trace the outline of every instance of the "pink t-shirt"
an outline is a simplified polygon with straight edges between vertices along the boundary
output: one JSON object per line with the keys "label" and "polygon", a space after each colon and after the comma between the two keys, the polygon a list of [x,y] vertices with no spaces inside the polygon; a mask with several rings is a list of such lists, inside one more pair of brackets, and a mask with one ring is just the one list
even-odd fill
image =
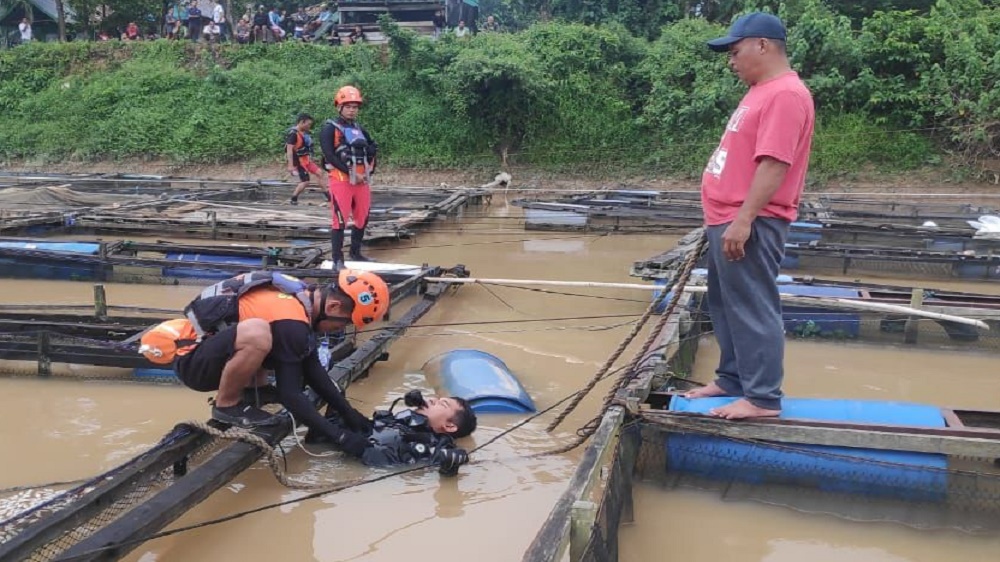
{"label": "pink t-shirt", "polygon": [[793,221],[797,218],[797,210],[804,187],[814,127],[815,113],[811,94],[795,72],[791,71],[751,87],[729,120],[719,145],[710,159],[702,177],[702,201],[706,226],[729,223],[735,219],[748,193],[760,159],[766,156],[786,163],[790,166],[780,187],[758,215]]}

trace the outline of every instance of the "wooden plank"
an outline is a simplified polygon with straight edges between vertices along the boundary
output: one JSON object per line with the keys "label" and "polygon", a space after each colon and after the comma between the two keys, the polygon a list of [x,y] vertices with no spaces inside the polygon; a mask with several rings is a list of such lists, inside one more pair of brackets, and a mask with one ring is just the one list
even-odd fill
{"label": "wooden plank", "polygon": [[[919,317],[913,315],[909,315],[904,326],[904,343],[913,344],[917,343],[919,330]],[[909,305],[911,308],[918,309],[922,307],[924,296],[924,290],[914,287]]]}
{"label": "wooden plank", "polygon": [[990,458],[1000,458],[1000,431],[989,429],[963,428],[962,429],[823,422],[809,420],[759,419],[732,421],[697,414],[656,411],[643,411],[643,419],[675,431],[694,432],[735,438],[800,444],[901,451]]}
{"label": "wooden plank", "polygon": [[593,532],[593,527],[597,518],[598,505],[592,501],[581,500],[574,502],[571,511],[570,544],[570,561],[576,561],[582,559],[591,536]]}
{"label": "wooden plank", "polygon": [[569,543],[572,510],[575,503],[588,497],[594,484],[598,481],[602,466],[602,462],[613,448],[625,417],[625,409],[619,406],[611,406],[605,415],[592,440],[587,446],[571,480],[522,558],[522,562],[553,562],[560,560]]}

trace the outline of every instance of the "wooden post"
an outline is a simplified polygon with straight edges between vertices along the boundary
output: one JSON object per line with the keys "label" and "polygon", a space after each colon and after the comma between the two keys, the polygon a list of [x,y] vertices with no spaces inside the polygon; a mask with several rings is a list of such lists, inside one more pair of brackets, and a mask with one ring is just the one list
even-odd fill
{"label": "wooden post", "polygon": [[[907,317],[904,327],[904,342],[910,344],[917,344],[920,318],[911,315]],[[910,305],[911,308],[921,308],[924,295],[924,290],[915,287],[912,291]]]}
{"label": "wooden post", "polygon": [[579,500],[573,503],[571,511],[570,542],[570,562],[576,562],[581,560],[591,536],[597,513],[597,504],[591,501]]}
{"label": "wooden post", "polygon": [[94,303],[95,317],[99,319],[107,319],[107,303],[105,289],[103,284],[94,284]]}
{"label": "wooden post", "polygon": [[50,333],[46,330],[42,330],[38,336],[38,354],[37,365],[38,375],[47,376],[51,375],[51,360],[49,355],[50,351]]}
{"label": "wooden post", "polygon": [[208,216],[211,228],[211,236],[212,240],[217,239],[217,211],[208,211]]}

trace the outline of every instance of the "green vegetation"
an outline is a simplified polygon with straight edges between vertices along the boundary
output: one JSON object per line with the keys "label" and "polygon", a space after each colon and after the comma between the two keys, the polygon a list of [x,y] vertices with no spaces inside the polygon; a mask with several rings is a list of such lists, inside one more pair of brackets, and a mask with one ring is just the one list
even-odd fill
{"label": "green vegetation", "polygon": [[[139,157],[205,162],[281,157],[281,135],[304,110],[321,120],[333,115],[332,96],[338,86],[351,82],[361,88],[367,100],[361,119],[379,140],[388,163],[399,166],[450,167],[501,162],[607,175],[633,173],[698,175],[744,89],[726,68],[726,58],[704,48],[704,40],[724,33],[725,26],[700,18],[672,18],[661,12],[663,26],[628,32],[621,17],[578,18],[596,23],[536,22],[518,33],[482,34],[469,40],[428,41],[384,21],[390,45],[335,48],[292,43],[264,46],[193,46],[187,42],[30,44],[0,54],[0,158],[53,161]],[[787,20],[792,61],[813,89],[819,114],[813,160],[814,178],[853,173],[864,167],[894,172],[939,162],[945,150],[979,163],[995,155],[1000,139],[1000,57],[995,44],[1000,32],[1000,9],[974,0],[941,0],[921,11],[836,13],[817,0],[784,3],[778,12]]]}

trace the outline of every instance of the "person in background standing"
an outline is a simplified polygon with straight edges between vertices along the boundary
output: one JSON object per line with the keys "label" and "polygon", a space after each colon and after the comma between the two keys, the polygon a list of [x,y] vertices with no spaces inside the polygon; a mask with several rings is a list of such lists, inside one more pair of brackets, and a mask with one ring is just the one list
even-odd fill
{"label": "person in background standing", "polygon": [[224,6],[217,0],[214,5],[212,17],[213,21],[219,28],[219,39],[228,39],[229,35]]}
{"label": "person in background standing", "polygon": [[188,13],[188,26],[189,36],[192,41],[196,42],[200,40],[203,26],[202,13],[196,1],[192,1],[189,6]]}
{"label": "person in background standing", "polygon": [[33,34],[31,24],[27,18],[23,18],[20,23],[18,27],[20,34],[21,44],[27,43],[33,40]]}
{"label": "person in background standing", "polygon": [[434,13],[433,19],[433,27],[434,25],[433,38],[438,39],[445,28],[446,22],[443,12],[439,10]]}

